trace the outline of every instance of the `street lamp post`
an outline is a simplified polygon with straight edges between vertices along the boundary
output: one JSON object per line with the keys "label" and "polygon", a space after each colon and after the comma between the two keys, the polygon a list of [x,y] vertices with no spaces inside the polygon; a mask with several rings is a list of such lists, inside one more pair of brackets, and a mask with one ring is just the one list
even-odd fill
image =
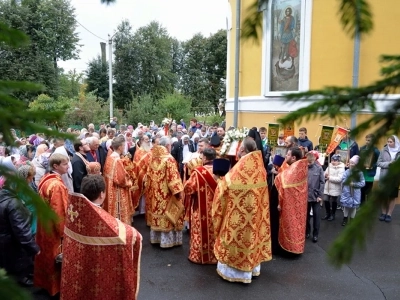
{"label": "street lamp post", "polygon": [[109,92],[110,110],[110,122],[112,121],[113,117],[113,90],[112,92],[113,84],[113,80],[112,75],[113,77],[112,68],[112,41],[113,35],[111,38],[109,34],[108,36],[109,38],[108,44],[109,42]]}

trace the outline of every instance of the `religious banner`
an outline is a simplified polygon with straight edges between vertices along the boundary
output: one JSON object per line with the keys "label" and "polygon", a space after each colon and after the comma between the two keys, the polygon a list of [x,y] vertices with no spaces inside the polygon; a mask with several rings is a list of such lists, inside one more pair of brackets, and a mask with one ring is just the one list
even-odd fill
{"label": "religious banner", "polygon": [[286,124],[284,128],[284,137],[286,140],[286,137],[291,136],[295,136],[294,121],[293,122]]}
{"label": "religious banner", "polygon": [[330,154],[335,151],[335,150],[340,143],[343,138],[347,135],[348,131],[347,129],[340,127],[338,127],[333,139],[330,143],[326,151],[327,154]]}
{"label": "religious banner", "polygon": [[334,127],[333,126],[329,126],[323,125],[319,142],[319,146],[320,150],[325,149],[327,149],[328,145],[330,145],[334,131]]}
{"label": "religious banner", "polygon": [[279,124],[273,123],[269,123],[268,126],[268,143],[272,146],[278,145],[277,144],[279,132]]}

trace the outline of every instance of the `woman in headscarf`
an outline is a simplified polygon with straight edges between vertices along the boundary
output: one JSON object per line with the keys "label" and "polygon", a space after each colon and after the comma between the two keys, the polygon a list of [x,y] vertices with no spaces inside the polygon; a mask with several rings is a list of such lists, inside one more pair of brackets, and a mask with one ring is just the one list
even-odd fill
{"label": "woman in headscarf", "polygon": [[48,165],[50,153],[48,153],[48,146],[45,144],[39,144],[36,150],[35,156],[33,160],[32,161],[32,165],[35,167],[36,173],[34,180],[34,182],[36,186],[40,184],[39,183],[41,179],[45,174],[48,168]]}
{"label": "woman in headscarf", "polygon": [[20,157],[16,164],[16,168],[18,168],[23,165],[28,164],[34,158],[35,152],[35,147],[30,145],[22,145],[24,146],[20,146],[19,151]]}
{"label": "woman in headscarf", "polygon": [[[15,165],[16,161],[14,156],[9,156],[2,158],[0,161],[0,165],[4,168],[8,169],[9,172],[15,172],[16,170],[16,169]],[[4,186],[5,182],[5,178],[4,176],[0,176],[0,189]]]}
{"label": "woman in headscarf", "polygon": [[[397,160],[400,156],[400,142],[397,136],[393,135],[388,137],[386,145],[381,152],[377,162],[377,166],[381,168],[380,173],[380,181],[387,175],[390,165]],[[390,199],[388,205],[382,205],[381,210],[381,215],[379,218],[380,221],[391,222],[392,218],[391,216],[393,211],[395,207],[395,201],[398,196],[399,190],[399,184],[398,180],[394,180],[393,185],[391,188],[389,195]]]}

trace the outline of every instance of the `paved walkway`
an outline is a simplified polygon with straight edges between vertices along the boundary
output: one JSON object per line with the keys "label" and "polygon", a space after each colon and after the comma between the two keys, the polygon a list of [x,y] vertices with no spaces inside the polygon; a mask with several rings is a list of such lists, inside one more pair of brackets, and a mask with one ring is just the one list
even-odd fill
{"label": "paved walkway", "polygon": [[[262,264],[261,275],[250,284],[232,283],[222,280],[217,274],[215,265],[197,265],[188,261],[188,234],[184,232],[184,246],[170,249],[162,249],[149,243],[149,229],[145,224],[143,216],[135,218],[135,226],[142,234],[144,239],[143,243],[139,299],[150,300],[188,299],[192,300],[225,299],[305,299],[309,300],[314,299],[323,300],[354,299],[372,300],[379,299],[400,299],[400,207],[397,205],[392,223],[388,224],[377,220],[373,220],[376,225],[368,240],[368,244],[364,251],[357,252],[351,264],[343,266],[340,270],[333,268],[327,261],[327,251],[332,241],[343,229],[340,215],[335,222],[321,221],[320,240],[315,244],[307,240],[305,253],[296,259],[291,259],[275,256],[272,261]],[[34,299],[47,299],[44,295],[36,294]]]}

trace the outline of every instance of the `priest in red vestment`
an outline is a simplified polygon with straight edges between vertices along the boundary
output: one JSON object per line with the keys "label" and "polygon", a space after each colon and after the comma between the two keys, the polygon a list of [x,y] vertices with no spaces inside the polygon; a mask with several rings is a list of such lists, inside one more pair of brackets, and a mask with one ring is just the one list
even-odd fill
{"label": "priest in red vestment", "polygon": [[168,137],[162,137],[158,146],[153,147],[147,175],[146,188],[146,201],[150,201],[150,225],[151,229],[150,234],[150,241],[154,244],[160,244],[160,247],[165,248],[182,245],[182,234],[184,214],[183,210],[170,209],[178,206],[173,203],[178,203],[183,208],[182,193],[184,188],[181,180],[176,161],[170,153],[171,149],[171,139]]}
{"label": "priest in red vestment", "polygon": [[223,279],[233,282],[251,283],[252,277],[259,276],[262,262],[272,260],[270,228],[269,201],[267,186],[267,176],[261,151],[257,149],[256,143],[250,136],[243,140],[238,152],[239,160],[224,177],[218,181],[218,186],[216,190],[212,207],[212,215],[216,241],[215,240],[214,253],[218,261],[217,272]]}
{"label": "priest in red vestment", "polygon": [[61,244],[63,236],[65,219],[67,207],[68,192],[67,188],[61,179],[61,175],[67,174],[69,166],[69,158],[61,154],[56,153],[50,156],[49,164],[52,171],[44,176],[41,180],[38,187],[39,193],[42,198],[57,215],[59,219],[57,222],[52,222],[48,225],[49,230],[45,230],[45,224],[42,225],[39,218],[36,237],[36,242],[39,246],[41,250],[40,254],[35,257],[34,270],[34,285],[46,289],[51,296],[55,295],[60,292],[61,270],[61,266],[55,264],[55,257],[62,252]]}
{"label": "priest in red vestment", "polygon": [[278,174],[274,181],[279,194],[279,203],[278,210],[280,210],[280,220],[278,241],[281,247],[286,251],[296,254],[300,254],[304,252],[306,227],[308,190],[308,161],[303,159],[303,153],[299,147],[293,147],[288,150],[286,156],[286,162],[288,167]]}
{"label": "priest in red vestment", "polygon": [[63,259],[61,289],[61,299],[65,300],[86,299],[137,299],[139,289],[140,269],[140,260],[142,241],[142,236],[136,229],[115,218],[100,207],[105,198],[105,181],[101,175],[89,175],[83,179],[81,189],[82,194],[70,194],[64,232]]}
{"label": "priest in red vestment", "polygon": [[125,141],[124,137],[120,136],[113,139],[112,144],[113,153],[108,155],[104,168],[104,175],[106,183],[106,199],[104,202],[103,206],[106,211],[123,222],[130,225],[132,222],[132,217],[134,213],[133,204],[131,198],[131,189],[135,187],[128,172],[126,171],[123,160],[121,159],[125,146]]}
{"label": "priest in red vestment", "polygon": [[[149,148],[143,144],[143,138],[142,141],[136,145],[136,149],[133,160],[135,167],[135,172],[137,180],[138,189],[134,193],[132,196],[133,198],[132,200],[136,207],[139,206],[139,213],[146,213],[146,217],[148,217],[147,212],[146,206],[148,205],[145,200],[145,182],[147,173],[148,165],[151,154],[151,150],[147,149]],[[145,219],[148,220],[148,218]],[[144,145],[142,146],[139,145]]]}
{"label": "priest in red vestment", "polygon": [[213,148],[208,148],[203,151],[202,156],[203,166],[197,167],[193,170],[189,179],[185,184],[185,194],[190,196],[190,203],[189,207],[190,211],[190,245],[189,260],[195,263],[204,264],[216,264],[217,260],[214,254],[214,247],[215,239],[212,220],[211,212],[215,189],[217,188],[217,183],[213,175],[213,161],[216,157],[216,152]]}

